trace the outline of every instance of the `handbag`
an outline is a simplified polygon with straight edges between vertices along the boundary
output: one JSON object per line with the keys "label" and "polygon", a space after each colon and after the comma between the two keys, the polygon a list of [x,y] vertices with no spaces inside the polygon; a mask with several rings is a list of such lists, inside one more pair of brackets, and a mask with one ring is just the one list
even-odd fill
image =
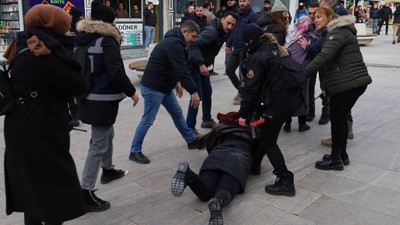
{"label": "handbag", "polygon": [[[13,91],[11,85],[10,74],[9,74],[16,60],[21,53],[27,50],[28,50],[28,48],[24,48],[18,52],[12,61],[7,69],[4,65],[2,70],[0,70],[0,116],[9,114],[10,113],[14,110],[17,105],[22,104],[26,101],[25,100],[34,98],[38,97],[38,93],[37,91],[33,91],[29,93],[30,94],[25,97],[20,97],[16,98],[13,93]],[[44,88],[39,88],[42,89]]]}

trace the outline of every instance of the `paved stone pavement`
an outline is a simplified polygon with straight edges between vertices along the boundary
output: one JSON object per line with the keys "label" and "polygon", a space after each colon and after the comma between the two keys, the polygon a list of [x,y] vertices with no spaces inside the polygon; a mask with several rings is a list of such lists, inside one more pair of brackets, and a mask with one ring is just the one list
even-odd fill
{"label": "paved stone pavement", "polygon": [[[297,119],[293,121],[291,133],[282,132],[279,138],[279,144],[286,159],[288,168],[295,173],[296,197],[272,196],[264,192],[264,186],[274,182],[275,178],[269,161],[265,159],[262,164],[262,175],[249,177],[246,193],[238,196],[223,211],[225,223],[233,225],[244,224],[254,225],[261,224],[287,225],[326,224],[355,225],[400,224],[400,145],[398,124],[400,120],[400,94],[399,90],[400,78],[400,45],[391,45],[391,32],[389,36],[383,35],[377,37],[372,44],[361,48],[373,81],[353,109],[355,139],[349,141],[348,147],[351,163],[341,172],[315,170],[314,165],[315,161],[321,159],[322,155],[331,151],[320,145],[320,139],[330,136],[330,125],[318,125],[318,119],[310,122],[311,130],[301,133],[297,132]],[[194,171],[198,171],[207,151],[188,150],[186,144],[177,131],[165,109],[161,108],[157,118],[145,140],[143,150],[152,162],[147,165],[141,165],[128,160],[131,141],[143,110],[143,100],[134,108],[130,99],[126,99],[121,104],[119,115],[115,125],[114,154],[114,163],[117,168],[129,169],[129,174],[125,177],[106,185],[97,184],[98,196],[111,202],[111,209],[100,213],[89,213],[82,217],[64,224],[71,225],[136,225],[153,224],[157,225],[182,224],[207,224],[209,216],[207,204],[198,200],[189,188],[178,198],[171,195],[170,182],[180,161],[187,160]],[[216,70],[220,75],[211,77],[214,91],[212,113],[215,119],[217,112],[226,112],[238,110],[238,106],[233,106],[231,100],[236,93],[228,78],[223,75],[224,67],[224,55],[222,50],[216,61]],[[88,132],[71,131],[71,152],[75,160],[79,176],[81,174],[90,139],[90,126],[81,124],[80,128],[89,130]],[[0,169],[0,224],[14,225],[23,224],[23,215],[16,212],[10,216],[5,216],[4,171]],[[0,149],[0,167],[3,168],[4,140],[1,134]],[[186,113],[189,94],[185,93],[184,97],[179,100]],[[131,71],[127,70],[137,88],[140,82]],[[320,114],[320,100],[317,100],[317,118]],[[209,130],[199,128],[201,133],[205,133]],[[134,60],[126,60],[126,66]]]}

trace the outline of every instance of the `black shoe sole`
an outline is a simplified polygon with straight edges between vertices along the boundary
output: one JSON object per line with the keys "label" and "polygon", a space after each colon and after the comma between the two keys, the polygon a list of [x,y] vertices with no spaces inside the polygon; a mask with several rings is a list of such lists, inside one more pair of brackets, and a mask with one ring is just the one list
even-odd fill
{"label": "black shoe sole", "polygon": [[269,194],[278,196],[282,195],[290,197],[294,197],[295,195],[295,190],[293,191],[288,192],[290,191],[272,191],[267,188],[268,186],[268,184],[265,188],[265,192]]}
{"label": "black shoe sole", "polygon": [[221,204],[217,199],[213,198],[208,202],[208,205],[210,213],[209,225],[223,225],[222,209],[222,205]]}
{"label": "black shoe sole", "polygon": [[97,207],[91,206],[86,206],[86,212],[100,212],[110,209],[111,206],[109,202],[107,202],[104,205],[100,206],[95,206]]}
{"label": "black shoe sole", "polygon": [[177,170],[177,171],[173,178],[171,182],[171,191],[174,196],[178,197],[182,195],[186,187],[184,179],[185,177],[186,170],[187,170],[189,166],[187,162],[181,162],[178,167]]}

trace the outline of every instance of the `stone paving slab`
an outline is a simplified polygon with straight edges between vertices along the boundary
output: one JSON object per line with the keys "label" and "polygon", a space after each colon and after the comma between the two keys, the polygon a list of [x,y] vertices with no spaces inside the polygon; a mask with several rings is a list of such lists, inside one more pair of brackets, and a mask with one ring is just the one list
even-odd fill
{"label": "stone paving slab", "polygon": [[[355,139],[349,141],[348,147],[351,163],[344,171],[319,171],[314,168],[314,163],[331,150],[320,145],[320,139],[330,136],[330,125],[318,125],[321,107],[320,99],[316,101],[317,111],[317,118],[309,123],[311,130],[300,133],[297,129],[297,119],[293,120],[291,133],[281,132],[279,143],[286,160],[288,168],[295,173],[296,196],[292,198],[288,197],[267,195],[264,191],[265,185],[275,181],[271,165],[266,157],[262,164],[262,174],[258,176],[249,176],[245,193],[236,197],[223,211],[225,224],[234,225],[244,224],[253,225],[323,225],[327,224],[353,225],[400,224],[400,141],[398,137],[400,117],[400,94],[399,90],[400,76],[400,46],[391,44],[391,32],[388,36],[384,35],[377,36],[371,45],[361,47],[362,52],[373,82],[356,104],[353,110]],[[179,199],[171,195],[170,182],[180,161],[187,160],[194,171],[198,171],[207,152],[198,150],[188,150],[186,145],[165,109],[161,107],[154,124],[149,131],[142,149],[152,162],[147,165],[136,164],[128,159],[131,141],[143,110],[143,100],[134,108],[129,98],[121,102],[119,114],[115,127],[114,152],[114,163],[117,168],[129,169],[129,173],[123,178],[106,185],[98,183],[96,195],[111,202],[111,209],[100,213],[89,213],[75,220],[66,222],[67,225],[140,225],[207,224],[209,216],[207,204],[198,200],[189,187]],[[222,75],[224,71],[224,55],[222,50],[216,60],[215,71],[221,75],[211,77],[213,88],[213,103],[212,114],[215,119],[217,112],[225,113],[238,110],[238,106],[232,105],[232,98],[237,94],[227,76]],[[79,176],[82,172],[90,138],[90,126],[84,124],[79,127],[89,132],[71,131],[71,153],[74,158]],[[23,224],[22,214],[16,212],[10,216],[5,215],[4,170],[0,169],[0,224],[11,225]],[[140,85],[139,80],[128,67],[129,63],[143,58],[124,60],[127,73],[138,89]],[[186,115],[190,94],[185,93],[184,97],[179,101]],[[3,168],[4,138],[0,134],[0,168]],[[198,126],[200,133],[206,133],[208,129],[203,129]],[[0,127],[4,118],[0,117]],[[200,111],[198,121],[202,118]],[[316,93],[320,92],[317,85]]]}

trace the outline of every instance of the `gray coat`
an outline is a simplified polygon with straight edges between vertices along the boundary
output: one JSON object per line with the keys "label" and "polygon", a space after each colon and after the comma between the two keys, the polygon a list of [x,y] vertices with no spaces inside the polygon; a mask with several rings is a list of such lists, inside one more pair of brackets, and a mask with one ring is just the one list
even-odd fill
{"label": "gray coat", "polygon": [[354,26],[355,19],[351,14],[346,16],[341,16],[328,23],[327,28],[323,33],[323,43],[321,52],[305,67],[305,71],[308,76],[315,74],[319,69],[323,69],[326,73],[320,73],[321,89],[327,91],[328,95],[331,96],[350,90],[370,84],[372,80],[368,73],[368,71],[363,59],[357,39],[356,32],[357,32]]}

